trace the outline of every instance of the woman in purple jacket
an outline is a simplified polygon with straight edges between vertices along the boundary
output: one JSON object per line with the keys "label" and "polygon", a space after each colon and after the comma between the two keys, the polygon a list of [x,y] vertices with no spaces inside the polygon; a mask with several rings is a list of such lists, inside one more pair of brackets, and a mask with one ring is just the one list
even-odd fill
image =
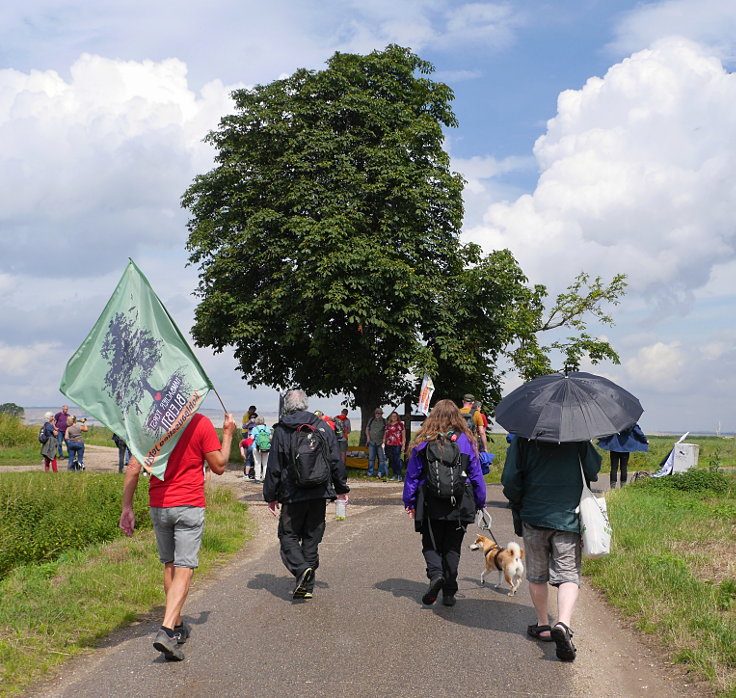
{"label": "woman in purple jacket", "polygon": [[[403,500],[408,514],[415,522],[415,530],[422,533],[422,549],[425,560],[429,586],[422,598],[423,604],[432,605],[436,600],[441,589],[443,595],[442,601],[445,606],[454,606],[457,587],[457,576],[463,538],[468,524],[474,520],[476,511],[485,507],[486,489],[481,470],[476,440],[467,427],[466,420],[452,401],[445,399],[437,403],[417,434],[406,469],[403,494]],[[461,462],[466,479],[462,495],[458,498],[439,497],[432,493],[427,483],[427,447],[432,441],[455,443],[459,449]]]}

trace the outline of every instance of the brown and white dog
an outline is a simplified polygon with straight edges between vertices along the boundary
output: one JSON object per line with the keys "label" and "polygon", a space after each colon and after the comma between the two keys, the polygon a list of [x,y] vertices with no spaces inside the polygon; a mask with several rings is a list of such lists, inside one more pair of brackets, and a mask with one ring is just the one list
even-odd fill
{"label": "brown and white dog", "polygon": [[509,542],[506,548],[502,548],[493,540],[481,535],[476,538],[474,543],[469,546],[471,550],[482,550],[485,557],[485,567],[480,579],[483,586],[485,574],[494,569],[498,570],[498,581],[496,588],[501,586],[502,576],[511,587],[509,596],[514,596],[521,583],[524,572],[524,566],[522,562],[525,553],[516,542]]}

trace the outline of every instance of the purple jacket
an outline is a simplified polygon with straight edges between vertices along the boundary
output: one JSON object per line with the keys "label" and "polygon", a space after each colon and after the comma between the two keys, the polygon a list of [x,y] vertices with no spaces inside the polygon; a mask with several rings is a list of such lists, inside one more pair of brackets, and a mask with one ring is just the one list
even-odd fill
{"label": "purple jacket", "polygon": [[[406,467],[402,499],[406,508],[416,508],[418,492],[425,482],[422,475],[423,463],[419,456],[419,452],[426,447],[427,442],[423,442],[413,449]],[[457,442],[460,452],[469,455],[468,480],[472,486],[476,508],[481,509],[485,507],[486,501],[486,488],[481,469],[478,455],[465,433],[458,437]]]}

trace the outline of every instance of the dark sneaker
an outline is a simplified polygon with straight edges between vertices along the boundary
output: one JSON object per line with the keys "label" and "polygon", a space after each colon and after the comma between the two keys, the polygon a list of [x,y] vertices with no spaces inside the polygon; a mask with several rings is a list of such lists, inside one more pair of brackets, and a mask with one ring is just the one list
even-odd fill
{"label": "dark sneaker", "polygon": [[431,579],[427,590],[422,598],[422,603],[426,605],[432,605],[436,600],[443,583],[443,576],[438,576]]}
{"label": "dark sneaker", "polygon": [[186,623],[182,621],[182,625],[174,627],[174,635],[177,641],[177,644],[181,645],[185,643],[190,635],[191,630],[190,626]]}
{"label": "dark sneaker", "polygon": [[306,591],[304,594],[303,598],[306,599],[312,599],[313,597],[313,592],[311,591]]}
{"label": "dark sneaker", "polygon": [[443,594],[442,602],[444,606],[450,607],[456,605],[456,598],[454,594]]}
{"label": "dark sneaker", "polygon": [[552,628],[551,636],[556,645],[556,656],[562,661],[574,661],[576,656],[576,649],[572,641],[573,631],[563,623],[559,622]]}
{"label": "dark sneaker", "polygon": [[178,646],[177,637],[169,637],[167,633],[163,630],[159,630],[153,642],[153,647],[158,651],[162,653],[167,661],[180,661],[184,659],[184,654]]}
{"label": "dark sneaker", "polygon": [[303,599],[310,585],[314,578],[314,568],[308,567],[301,573],[297,579],[297,582],[292,595],[294,599]]}

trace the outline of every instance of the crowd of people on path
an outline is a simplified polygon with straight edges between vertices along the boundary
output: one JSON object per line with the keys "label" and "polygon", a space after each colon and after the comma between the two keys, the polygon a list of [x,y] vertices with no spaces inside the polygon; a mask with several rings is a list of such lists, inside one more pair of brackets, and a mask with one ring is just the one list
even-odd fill
{"label": "crowd of people on path", "polygon": [[[387,474],[387,456],[395,479],[403,479],[403,504],[420,536],[428,583],[420,602],[431,606],[439,597],[448,608],[456,604],[458,568],[466,529],[487,503],[480,454],[487,446],[486,431],[489,427],[472,395],[465,394],[460,408],[448,398],[437,402],[410,444],[406,472],[401,472],[401,455],[407,448],[407,435],[396,411],[386,420],[378,407],[365,428],[370,460],[368,473]],[[583,476],[587,482],[596,480],[602,460],[590,442],[547,444],[518,436],[511,438],[502,478],[503,492],[509,501],[516,534],[523,538],[527,579],[536,618],[526,631],[533,640],[555,643],[558,659],[571,662],[576,656],[571,623],[580,585],[581,539],[577,512]],[[346,442],[351,429],[347,411],[335,419],[308,410],[308,399],[304,391],[297,389],[285,393],[280,420],[270,429],[253,406],[242,418],[240,447],[246,478],[251,468],[255,480],[262,481],[263,499],[277,520],[281,559],[295,582],[290,596],[297,600],[311,600],[320,563],[319,547],[325,531],[327,501],[347,502],[349,490],[342,439]],[[163,621],[153,645],[168,660],[181,660],[190,629],[181,616],[198,556],[204,523],[205,502],[203,461],[215,475],[224,472],[237,426],[231,414],[225,416],[221,443],[210,420],[196,413],[185,429],[169,457],[165,480],[151,478],[149,489],[150,508],[160,559],[164,567],[165,608]],[[132,457],[126,474],[120,527],[131,536],[135,526],[132,503],[141,467]],[[550,587],[557,590],[557,617],[549,620]]]}

